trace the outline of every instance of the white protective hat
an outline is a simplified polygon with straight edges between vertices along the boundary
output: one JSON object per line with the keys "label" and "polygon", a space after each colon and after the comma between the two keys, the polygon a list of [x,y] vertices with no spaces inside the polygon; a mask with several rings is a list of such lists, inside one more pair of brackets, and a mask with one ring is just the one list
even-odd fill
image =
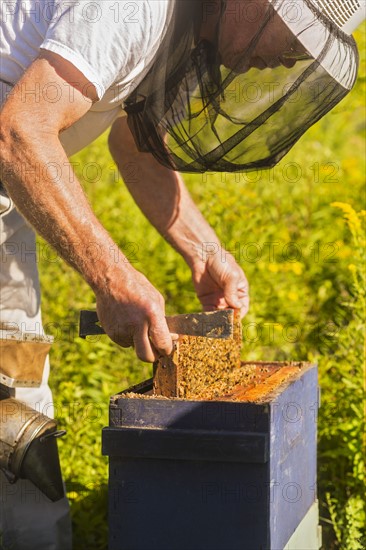
{"label": "white protective hat", "polygon": [[[286,154],[307,129],[320,119],[346,96],[356,81],[359,58],[355,41],[350,34],[365,17],[365,0],[251,0],[177,0],[175,15],[158,53],[154,66],[125,104],[129,125],[139,149],[153,153],[160,163],[176,170],[191,172],[220,171],[249,171],[273,166]],[[203,25],[202,7],[206,3],[206,9],[215,10],[213,33],[205,35],[202,31]],[[251,24],[248,9],[259,6],[263,9]],[[266,56],[274,57],[260,66],[260,50],[266,47]],[[228,63],[225,57],[233,43],[233,63]],[[286,48],[278,51],[281,44],[286,42]]]}
{"label": "white protective hat", "polygon": [[314,5],[321,11],[336,25],[344,32],[350,35],[366,18],[366,4],[365,0],[311,0]]}

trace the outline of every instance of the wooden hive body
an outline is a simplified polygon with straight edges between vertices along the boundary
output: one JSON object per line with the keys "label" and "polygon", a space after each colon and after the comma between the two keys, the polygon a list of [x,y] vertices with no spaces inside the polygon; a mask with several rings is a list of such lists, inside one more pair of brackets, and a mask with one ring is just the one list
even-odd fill
{"label": "wooden hive body", "polygon": [[110,456],[109,505],[110,550],[283,550],[305,517],[316,503],[316,426],[318,401],[317,368],[310,364],[256,363],[260,382],[254,387],[238,387],[228,395],[212,400],[169,399],[152,395],[152,381],[148,381],[111,398],[109,427],[103,430],[103,453]]}

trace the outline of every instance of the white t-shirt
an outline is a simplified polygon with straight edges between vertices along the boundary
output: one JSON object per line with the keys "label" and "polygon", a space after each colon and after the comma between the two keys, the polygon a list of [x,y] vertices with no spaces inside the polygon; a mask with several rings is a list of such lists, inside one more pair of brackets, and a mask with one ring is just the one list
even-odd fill
{"label": "white t-shirt", "polygon": [[[24,72],[38,55],[41,48],[54,52],[71,62],[96,88],[99,99],[83,117],[61,135],[61,140],[66,151],[70,155],[84,147],[109,127],[116,118],[122,114],[124,101],[144,77],[151,67],[172,15],[173,4],[171,0],[1,0],[0,55],[1,103],[5,100],[7,94],[18,81]],[[46,89],[35,91],[52,104],[56,102],[60,94],[71,93],[69,85],[63,90],[50,82]]]}

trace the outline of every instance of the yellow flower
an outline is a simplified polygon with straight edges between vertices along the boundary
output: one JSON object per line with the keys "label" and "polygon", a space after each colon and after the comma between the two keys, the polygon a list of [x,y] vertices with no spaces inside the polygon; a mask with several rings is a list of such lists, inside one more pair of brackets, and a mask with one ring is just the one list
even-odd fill
{"label": "yellow flower", "polygon": [[349,264],[348,267],[349,270],[354,273],[355,271],[356,273],[357,267],[353,264]]}
{"label": "yellow flower", "polygon": [[353,251],[345,245],[345,243],[338,244],[339,242],[339,241],[335,243],[335,246],[339,245],[338,246],[337,253],[337,257],[340,258],[346,258],[353,255]]}
{"label": "yellow flower", "polygon": [[296,262],[292,263],[292,269],[293,273],[297,275],[301,275],[303,271],[303,264],[302,264],[299,262]]}
{"label": "yellow flower", "polygon": [[354,233],[359,233],[361,230],[361,221],[357,213],[350,204],[341,202],[333,202],[330,206],[336,207],[342,210],[345,218],[350,229]]}

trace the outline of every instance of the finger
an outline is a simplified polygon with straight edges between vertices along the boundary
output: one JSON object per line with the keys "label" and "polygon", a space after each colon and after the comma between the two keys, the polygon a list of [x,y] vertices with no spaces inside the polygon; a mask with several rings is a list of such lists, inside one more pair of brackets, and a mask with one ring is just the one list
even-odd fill
{"label": "finger", "polygon": [[250,300],[249,295],[247,295],[240,299],[242,304],[240,308],[240,317],[241,319],[247,314],[249,310]]}
{"label": "finger", "polygon": [[135,332],[133,339],[135,351],[138,358],[145,362],[153,363],[156,359],[157,355],[154,351],[149,338],[148,333],[147,326],[143,329]]}
{"label": "finger", "polygon": [[238,298],[240,302],[240,315],[241,319],[248,313],[250,301],[249,294],[248,283],[246,279],[242,281],[241,281],[240,285],[238,289]]}
{"label": "finger", "polygon": [[229,307],[236,309],[241,309],[242,305],[242,300],[240,296],[239,297],[238,281],[232,277],[229,282],[225,285],[224,290],[224,296],[225,300]]}
{"label": "finger", "polygon": [[240,277],[231,277],[227,282],[224,288],[224,293],[225,299],[229,306],[241,310],[241,314],[242,318],[247,312],[249,307],[249,285],[244,273],[241,273]]}
{"label": "finger", "polygon": [[225,299],[222,288],[217,291],[206,294],[199,294],[199,298],[204,309],[204,311],[212,311],[218,309],[224,309],[228,307],[227,301]]}
{"label": "finger", "polygon": [[223,307],[217,307],[213,305],[209,304],[202,304],[203,306],[203,311],[206,312],[214,311],[218,309],[226,309]]}
{"label": "finger", "polygon": [[242,320],[248,312],[249,310],[249,305],[250,301],[249,297],[248,284],[246,280],[241,283],[241,285],[237,291],[237,298],[239,303],[240,317]]}
{"label": "finger", "polygon": [[126,348],[130,347],[134,345],[134,340],[133,336],[136,330],[136,326],[133,324],[128,324],[127,326],[125,325],[122,326],[116,325],[113,328],[109,333],[110,336],[113,341],[122,347]]}
{"label": "finger", "polygon": [[173,349],[172,335],[170,334],[169,329],[166,322],[164,316],[161,320],[159,316],[159,319],[154,319],[149,328],[149,337],[152,344],[154,348],[158,351],[159,355],[169,355],[172,353]]}

